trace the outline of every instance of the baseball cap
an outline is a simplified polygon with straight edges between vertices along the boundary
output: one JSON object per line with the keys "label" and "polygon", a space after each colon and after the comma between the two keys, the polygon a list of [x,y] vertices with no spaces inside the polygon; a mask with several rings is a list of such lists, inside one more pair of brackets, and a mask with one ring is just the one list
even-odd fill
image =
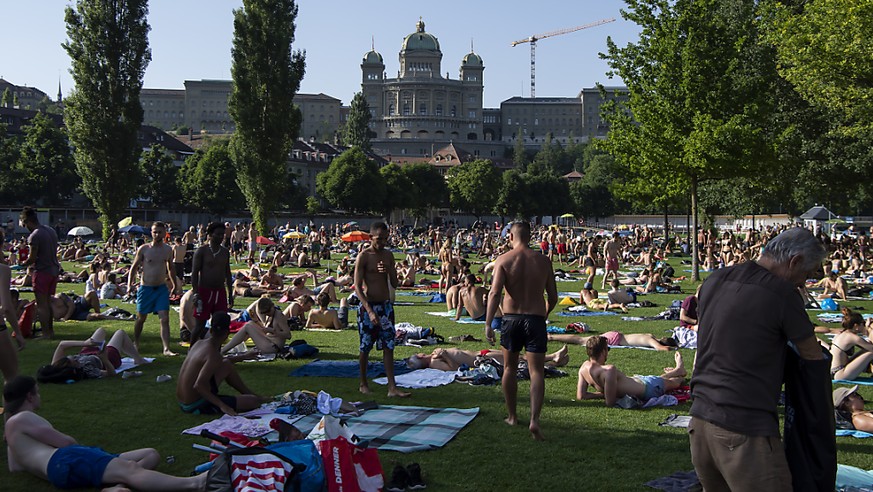
{"label": "baseball cap", "polygon": [[834,407],[839,407],[844,401],[844,400],[857,391],[859,385],[856,385],[850,388],[840,387],[833,391],[833,401]]}

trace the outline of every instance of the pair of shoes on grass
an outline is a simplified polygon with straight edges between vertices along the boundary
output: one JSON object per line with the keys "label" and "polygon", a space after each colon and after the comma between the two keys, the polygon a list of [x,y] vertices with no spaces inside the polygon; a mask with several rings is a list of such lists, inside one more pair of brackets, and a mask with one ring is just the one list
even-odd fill
{"label": "pair of shoes on grass", "polygon": [[412,463],[405,468],[401,465],[397,464],[394,468],[391,479],[385,486],[385,491],[390,492],[403,492],[407,490],[418,490],[425,489],[427,485],[423,482],[420,465],[416,463]]}

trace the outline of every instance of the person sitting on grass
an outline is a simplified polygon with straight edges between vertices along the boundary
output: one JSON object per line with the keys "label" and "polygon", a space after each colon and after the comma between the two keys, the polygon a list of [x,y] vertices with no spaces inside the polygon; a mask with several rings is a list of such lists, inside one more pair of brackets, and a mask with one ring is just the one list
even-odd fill
{"label": "person sitting on grass", "polygon": [[580,300],[585,306],[592,310],[608,310],[610,304],[608,300],[604,299],[599,299],[599,294],[593,287],[592,283],[586,282],[580,292]]}
{"label": "person sitting on grass", "polygon": [[[96,379],[114,376],[122,363],[122,354],[132,358],[135,364],[139,365],[149,363],[140,354],[127,333],[122,330],[116,330],[106,344],[107,332],[102,328],[98,328],[86,341],[70,340],[60,341],[52,357],[51,366],[53,370],[59,370],[67,366],[78,367],[82,368],[85,379]],[[66,355],[67,350],[74,348],[80,349],[77,355]]]}
{"label": "person sitting on grass", "polygon": [[858,386],[856,385],[850,388],[841,387],[833,390],[833,403],[838,423],[850,424],[852,429],[860,431],[873,433],[873,413],[864,409],[865,400],[861,395],[857,393]]}
{"label": "person sitting on grass", "polygon": [[[833,339],[830,346],[830,352],[832,356],[831,373],[833,379],[854,380],[864,371],[868,371],[873,358],[873,344],[860,336],[868,334],[863,317],[847,308],[843,308],[842,328]],[[852,354],[854,347],[861,349],[860,353]]]}
{"label": "person sitting on grass", "polygon": [[[444,349],[436,348],[431,354],[419,353],[409,357],[406,361],[407,367],[414,369],[431,368],[446,371],[454,371],[459,369],[461,365],[474,366],[477,356],[482,356],[490,358],[503,366],[504,360],[502,351],[498,350],[488,349],[477,352],[455,348]],[[568,346],[564,345],[561,349],[551,354],[545,354],[545,365],[556,367],[565,366],[569,361]]]}
{"label": "person sitting on grass", "polygon": [[177,477],[164,474],[153,470],[161,461],[159,453],[155,449],[146,448],[125,452],[117,455],[109,453],[99,448],[80,445],[74,438],[57,430],[44,418],[34,413],[41,407],[42,399],[35,379],[28,376],[18,376],[4,385],[3,396],[6,403],[4,436],[7,444],[8,465],[10,472],[26,472],[48,481],[56,488],[64,489],[88,487],[105,487],[104,491],[127,491],[128,487],[144,491],[164,491],[205,490],[206,473],[191,477]]}
{"label": "person sitting on grass", "polygon": [[[605,337],[609,346],[616,347],[621,346],[651,348],[661,351],[675,350],[677,348],[677,341],[671,337],[656,338],[651,334],[647,333],[643,334],[624,334],[617,331],[608,331],[599,336]],[[554,341],[568,344],[581,345],[586,345],[589,339],[596,337],[594,336],[585,336],[570,334],[547,334],[548,341]]]}
{"label": "person sitting on grass", "polygon": [[[210,336],[204,340],[193,345],[189,351],[180,369],[176,390],[176,398],[183,413],[200,414],[218,414],[237,415],[237,412],[245,412],[258,408],[265,399],[255,394],[243,381],[231,360],[222,358],[220,351],[229,334],[230,316],[224,312],[215,312],[211,318]],[[241,394],[235,397],[219,394],[219,386],[225,381]]]}
{"label": "person sitting on grass", "polygon": [[[661,376],[646,376],[636,375],[632,377],[628,377],[613,365],[605,365],[609,350],[609,346],[606,338],[601,336],[593,336],[586,341],[586,350],[589,356],[589,360],[583,363],[579,370],[576,399],[580,400],[595,399],[605,399],[606,405],[611,407],[620,399],[627,395],[637,398],[644,401],[661,396],[667,391],[679,388],[684,383],[684,379],[687,374],[680,351],[674,353],[675,367],[667,367]],[[591,393],[588,389],[589,385],[594,387],[597,391]]]}
{"label": "person sitting on grass", "polygon": [[[292,285],[285,292],[285,297],[286,301],[292,301],[298,297],[304,295],[315,297],[321,293],[327,293],[331,302],[338,302],[336,294],[335,280],[331,281],[327,281],[322,284],[318,285],[316,273],[313,269],[308,271],[292,280]],[[305,282],[308,277],[313,279],[313,283],[317,286],[312,290],[305,287]]]}
{"label": "person sitting on grass", "polygon": [[820,300],[831,298],[843,300],[847,300],[847,295],[848,285],[846,280],[839,276],[839,272],[835,270],[831,270],[825,278],[815,284],[814,287],[824,287],[824,292],[816,297]]}
{"label": "person sitting on grass", "polygon": [[259,354],[271,354],[280,352],[291,335],[287,317],[273,303],[269,298],[263,297],[251,304],[247,310],[251,318],[231,339],[221,350],[222,355],[227,354],[232,349],[250,339],[255,343],[256,350],[246,354],[253,357]]}
{"label": "person sitting on grass", "polygon": [[330,299],[329,295],[325,293],[318,294],[316,301],[318,305],[309,312],[305,326],[306,329],[317,327],[341,330],[348,327],[348,306],[346,298],[340,299],[340,303],[339,310],[329,309]]}

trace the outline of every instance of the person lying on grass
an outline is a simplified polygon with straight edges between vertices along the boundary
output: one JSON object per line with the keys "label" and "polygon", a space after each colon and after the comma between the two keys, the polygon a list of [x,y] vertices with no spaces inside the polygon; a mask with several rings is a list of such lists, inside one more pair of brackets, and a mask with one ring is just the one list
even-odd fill
{"label": "person lying on grass", "polygon": [[857,393],[858,386],[856,385],[850,388],[841,387],[833,390],[833,402],[838,422],[841,421],[845,423],[850,424],[852,429],[865,432],[873,432],[873,413],[864,409],[865,400],[861,395]]}
{"label": "person lying on grass", "polygon": [[[407,367],[415,369],[431,368],[446,371],[454,371],[459,369],[461,365],[474,366],[477,356],[483,356],[495,360],[498,364],[504,365],[504,359],[502,351],[498,350],[486,349],[478,352],[453,348],[446,349],[436,348],[431,354],[419,353],[409,357],[406,361]],[[545,365],[560,367],[567,365],[569,358],[567,346],[565,344],[561,349],[551,354],[545,354]]]}
{"label": "person lying on grass", "polygon": [[[176,391],[176,397],[181,410],[186,413],[197,414],[220,414],[237,415],[237,412],[246,412],[259,407],[261,403],[267,400],[257,395],[244,383],[231,360],[222,358],[220,351],[229,334],[230,319],[227,313],[217,312],[211,316],[210,336],[191,347],[180,369]],[[234,397],[219,394],[219,386],[225,381],[239,392],[239,396]]]}
{"label": "person lying on grass", "polygon": [[[99,328],[85,341],[71,340],[60,341],[56,348],[51,363],[51,367],[56,370],[69,366],[82,368],[86,379],[94,379],[114,376],[121,365],[122,354],[132,358],[137,365],[145,364],[149,362],[141,356],[127,333],[122,330],[115,331],[107,343],[106,341],[107,333],[103,328]],[[79,352],[74,355],[66,355],[67,350],[78,348]]]}
{"label": "person lying on grass", "polygon": [[[593,336],[586,341],[586,349],[590,359],[580,367],[576,398],[580,400],[595,399],[605,399],[607,406],[612,406],[626,394],[644,401],[661,396],[666,392],[681,387],[687,374],[680,351],[674,353],[675,367],[667,367],[661,376],[646,376],[636,375],[632,377],[628,377],[613,365],[605,365],[609,350],[607,339],[601,336]],[[589,385],[593,386],[597,391],[591,393],[588,389]]]}
{"label": "person lying on grass", "polygon": [[316,327],[341,330],[348,327],[348,306],[346,298],[340,299],[340,303],[339,310],[329,309],[330,299],[328,293],[320,293],[317,297],[318,306],[312,309],[309,313],[306,321],[305,328],[312,328]]}
{"label": "person lying on grass", "polygon": [[42,401],[37,382],[30,376],[18,376],[4,385],[3,395],[6,406],[4,435],[7,445],[8,465],[10,472],[26,472],[48,481],[55,487],[62,489],[89,487],[105,487],[103,491],[125,491],[130,487],[141,491],[205,490],[206,473],[192,477],[175,477],[152,470],[161,462],[159,453],[155,449],[145,448],[126,452],[116,455],[95,447],[82,446],[72,437],[57,430],[44,418],[35,413],[41,406]]}
{"label": "person lying on grass", "polygon": [[[675,339],[668,337],[658,339],[651,334],[625,334],[615,331],[609,331],[602,334],[601,336],[607,339],[608,345],[613,347],[620,346],[653,348],[660,351],[665,351],[674,350],[679,347]],[[580,335],[566,334],[547,334],[548,341],[554,341],[567,344],[582,345],[586,345],[589,339],[593,338],[594,336],[585,337]]]}

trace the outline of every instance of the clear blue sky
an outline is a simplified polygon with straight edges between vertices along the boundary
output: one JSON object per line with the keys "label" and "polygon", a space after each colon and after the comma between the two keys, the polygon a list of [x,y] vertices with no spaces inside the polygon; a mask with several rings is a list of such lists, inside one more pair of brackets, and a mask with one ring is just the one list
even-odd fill
{"label": "clear blue sky", "polygon": [[[384,56],[388,77],[396,76],[399,67],[398,54],[403,37],[415,30],[415,24],[421,15],[428,31],[439,39],[443,55],[442,70],[457,79],[461,59],[470,51],[470,43],[485,62],[485,106],[492,107],[513,96],[529,96],[530,72],[528,43],[510,48],[510,42],[537,34],[615,17],[616,22],[540,41],[537,47],[537,96],[575,97],[581,88],[600,83],[619,86],[622,81],[606,79],[607,64],[597,57],[605,48],[608,35],[621,45],[636,39],[639,27],[620,18],[621,0],[579,1],[552,0],[526,1],[445,0],[432,2],[327,0],[300,0],[295,47],[306,51],[306,73],[300,92],[329,94],[347,104],[360,88],[360,63],[374,36],[376,49]],[[185,79],[230,79],[230,51],[233,33],[232,10],[241,6],[241,0],[152,0],[149,13],[151,58],[143,84],[149,88],[182,88]],[[4,26],[0,31],[0,76],[13,83],[38,87],[55,98],[59,76],[66,95],[72,88],[69,59],[60,45],[67,38],[63,19],[66,0],[41,0],[37,2],[8,2],[3,7]]]}

